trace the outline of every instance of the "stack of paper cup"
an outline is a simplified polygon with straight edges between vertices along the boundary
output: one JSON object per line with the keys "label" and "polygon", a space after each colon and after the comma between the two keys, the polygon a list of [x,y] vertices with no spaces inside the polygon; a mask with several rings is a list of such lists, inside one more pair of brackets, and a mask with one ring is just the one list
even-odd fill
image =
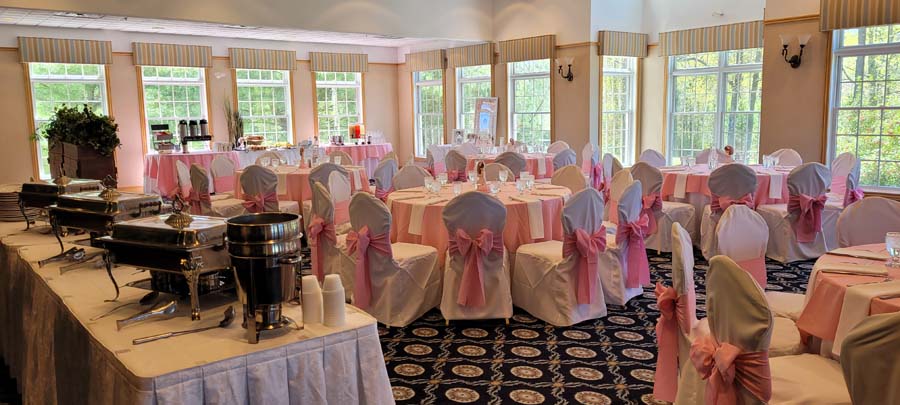
{"label": "stack of paper cup", "polygon": [[323,319],[323,295],[317,279],[315,275],[302,276],[301,283],[302,305],[303,320],[304,324],[321,324]]}
{"label": "stack of paper cup", "polygon": [[326,275],[323,286],[323,290],[321,294],[324,305],[324,325],[331,327],[343,326],[345,323],[345,293],[339,274]]}

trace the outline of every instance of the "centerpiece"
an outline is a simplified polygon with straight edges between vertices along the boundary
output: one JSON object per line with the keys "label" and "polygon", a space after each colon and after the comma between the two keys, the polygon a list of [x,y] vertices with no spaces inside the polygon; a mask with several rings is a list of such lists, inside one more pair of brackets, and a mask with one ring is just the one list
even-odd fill
{"label": "centerpiece", "polygon": [[35,134],[36,137],[46,136],[49,148],[48,160],[53,178],[59,178],[64,174],[70,177],[101,180],[109,176],[116,177],[117,172],[115,163],[114,150],[122,144],[117,135],[118,126],[112,118],[96,113],[88,106],[79,107],[60,106],[40,133]]}

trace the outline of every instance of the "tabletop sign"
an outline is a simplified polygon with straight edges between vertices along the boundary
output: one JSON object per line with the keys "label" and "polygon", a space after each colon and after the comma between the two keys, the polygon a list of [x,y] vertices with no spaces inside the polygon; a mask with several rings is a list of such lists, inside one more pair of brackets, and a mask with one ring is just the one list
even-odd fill
{"label": "tabletop sign", "polygon": [[490,138],[495,144],[496,138],[496,126],[498,110],[498,97],[487,97],[485,98],[476,98],[475,103],[475,133],[479,135],[485,134],[490,136]]}

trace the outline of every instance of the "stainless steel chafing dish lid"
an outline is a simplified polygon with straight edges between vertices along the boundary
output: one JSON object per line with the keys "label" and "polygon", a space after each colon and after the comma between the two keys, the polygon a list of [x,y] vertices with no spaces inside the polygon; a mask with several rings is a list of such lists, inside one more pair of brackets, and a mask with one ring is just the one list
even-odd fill
{"label": "stainless steel chafing dish lid", "polygon": [[86,179],[70,179],[66,184],[59,184],[44,182],[27,182],[22,185],[22,192],[27,193],[57,195],[90,191],[98,191],[102,189],[102,184],[100,180]]}
{"label": "stainless steel chafing dish lid", "polygon": [[135,193],[119,192],[108,198],[101,197],[97,191],[90,191],[61,195],[57,204],[57,208],[76,209],[106,214],[149,212],[154,211],[153,214],[158,214],[162,204],[160,197],[156,195],[150,195]]}
{"label": "stainless steel chafing dish lid", "polygon": [[116,240],[184,248],[214,245],[224,245],[227,225],[224,218],[220,218],[201,216],[191,216],[191,221],[185,227],[173,227],[166,222],[170,215],[158,215],[121,222],[114,224],[111,239]]}

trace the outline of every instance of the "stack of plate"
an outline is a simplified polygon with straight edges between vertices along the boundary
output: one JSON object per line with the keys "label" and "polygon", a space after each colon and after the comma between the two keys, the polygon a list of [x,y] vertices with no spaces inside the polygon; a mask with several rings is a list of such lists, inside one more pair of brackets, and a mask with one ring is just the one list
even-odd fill
{"label": "stack of plate", "polygon": [[[20,182],[15,184],[4,184],[0,185],[0,222],[19,222],[24,220],[18,204],[18,195],[22,185]],[[31,221],[38,217],[39,210],[32,208],[27,208],[26,213]]]}

